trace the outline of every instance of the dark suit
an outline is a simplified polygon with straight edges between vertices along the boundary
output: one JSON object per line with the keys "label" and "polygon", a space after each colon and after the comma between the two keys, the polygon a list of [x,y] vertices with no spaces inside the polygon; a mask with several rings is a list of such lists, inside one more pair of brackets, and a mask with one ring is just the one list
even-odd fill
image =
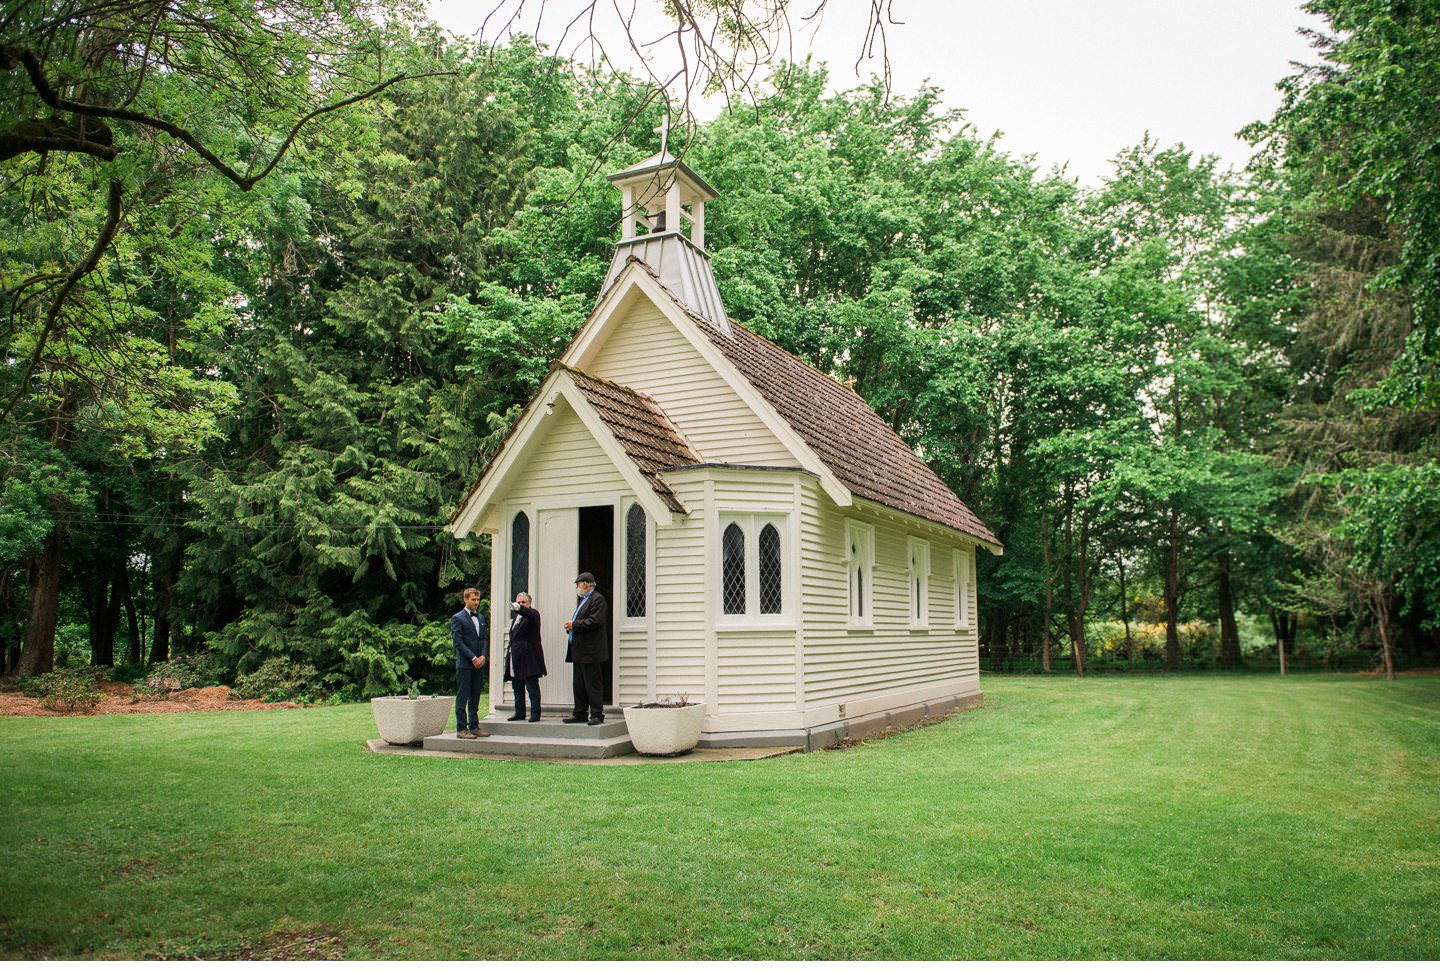
{"label": "dark suit", "polygon": [[574,705],[572,715],[581,718],[588,713],[591,718],[603,717],[603,677],[604,663],[609,660],[608,619],[608,605],[603,595],[597,590],[592,590],[579,606],[573,621],[566,658],[573,666]]}
{"label": "dark suit", "polygon": [[463,608],[451,618],[450,625],[456,658],[456,678],[457,682],[456,705],[457,732],[478,729],[478,699],[485,686],[486,667],[474,668],[474,658],[488,658],[488,631],[483,614],[476,613],[473,620],[468,609]]}
{"label": "dark suit", "polygon": [[541,638],[541,615],[532,607],[522,606],[516,609],[509,636],[509,648],[506,659],[506,679],[513,681],[515,716],[523,719],[527,715],[526,698],[529,698],[529,716],[537,721],[541,714],[539,679],[547,674]]}

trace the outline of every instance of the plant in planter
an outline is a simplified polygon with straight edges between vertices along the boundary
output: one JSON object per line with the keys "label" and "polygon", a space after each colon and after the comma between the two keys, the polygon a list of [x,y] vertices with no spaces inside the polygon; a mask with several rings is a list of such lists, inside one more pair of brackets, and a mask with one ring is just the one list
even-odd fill
{"label": "plant in planter", "polygon": [[691,702],[684,695],[679,698],[649,702],[624,708],[624,714],[631,741],[638,753],[653,755],[677,755],[692,750],[698,742],[707,708],[703,702]]}
{"label": "plant in planter", "polygon": [[419,694],[424,680],[416,681],[406,676],[407,692],[406,696],[387,696],[372,698],[372,710],[380,736],[386,742],[398,745],[415,745],[426,737],[444,732],[454,700],[454,696],[427,696]]}

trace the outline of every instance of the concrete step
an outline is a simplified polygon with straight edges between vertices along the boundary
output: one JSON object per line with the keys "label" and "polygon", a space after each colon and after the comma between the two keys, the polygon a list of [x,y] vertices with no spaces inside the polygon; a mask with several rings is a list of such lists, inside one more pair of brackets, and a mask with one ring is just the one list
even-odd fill
{"label": "concrete step", "polygon": [[[635,751],[628,735],[624,734],[605,737],[577,738],[549,735],[522,735],[498,734],[473,740],[457,738],[452,731],[424,739],[423,749],[433,751],[504,755],[535,758],[605,759],[612,756],[625,755]],[[566,726],[566,729],[602,728],[581,726],[576,727]],[[531,727],[542,726],[544,722],[536,724],[522,724]]]}
{"label": "concrete step", "polygon": [[487,717],[480,722],[481,730],[490,733],[492,737],[539,737],[563,739],[609,739],[627,735],[627,730],[623,715],[607,715],[602,725],[592,726],[585,724],[565,724],[561,721],[569,712],[552,715],[545,714],[540,722],[509,722],[506,715]]}

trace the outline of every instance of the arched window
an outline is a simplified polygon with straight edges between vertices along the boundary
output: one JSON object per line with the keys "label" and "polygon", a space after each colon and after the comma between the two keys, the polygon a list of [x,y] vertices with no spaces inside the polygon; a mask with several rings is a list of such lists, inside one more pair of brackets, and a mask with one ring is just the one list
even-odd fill
{"label": "arched window", "polygon": [[724,613],[728,615],[742,615],[746,613],[745,548],[744,534],[738,524],[732,523],[726,527],[722,537],[722,601]]}
{"label": "arched window", "polygon": [[626,616],[633,618],[646,617],[646,513],[638,503],[631,506],[626,517],[625,553],[626,603]]}
{"label": "arched window", "polygon": [[872,614],[874,557],[874,536],[873,527],[853,521],[847,521],[846,533],[849,586],[850,624],[869,625]]}
{"label": "arched window", "polygon": [[516,514],[512,522],[511,541],[510,599],[513,600],[516,595],[528,590],[530,534],[530,524],[527,514],[522,511]]}
{"label": "arched window", "polygon": [[780,614],[782,610],[782,574],[780,537],[774,525],[767,524],[761,530],[758,541],[758,573],[760,614]]}

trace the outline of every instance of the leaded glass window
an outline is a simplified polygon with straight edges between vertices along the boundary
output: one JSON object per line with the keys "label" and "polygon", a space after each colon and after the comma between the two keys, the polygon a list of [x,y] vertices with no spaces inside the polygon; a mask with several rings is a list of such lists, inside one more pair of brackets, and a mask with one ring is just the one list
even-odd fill
{"label": "leaded glass window", "polygon": [[626,518],[625,550],[626,588],[626,616],[633,618],[646,617],[646,513],[639,504],[631,505]]}
{"label": "leaded glass window", "polygon": [[758,542],[758,571],[760,614],[780,614],[782,609],[782,575],[780,538],[775,526],[767,524],[760,532]]}
{"label": "leaded glass window", "polygon": [[728,615],[743,615],[746,611],[745,551],[745,540],[743,531],[738,524],[730,523],[722,535],[722,592],[723,612]]}
{"label": "leaded glass window", "polygon": [[516,514],[512,522],[511,543],[510,600],[520,593],[527,591],[529,571],[530,524],[527,514],[522,511]]}

